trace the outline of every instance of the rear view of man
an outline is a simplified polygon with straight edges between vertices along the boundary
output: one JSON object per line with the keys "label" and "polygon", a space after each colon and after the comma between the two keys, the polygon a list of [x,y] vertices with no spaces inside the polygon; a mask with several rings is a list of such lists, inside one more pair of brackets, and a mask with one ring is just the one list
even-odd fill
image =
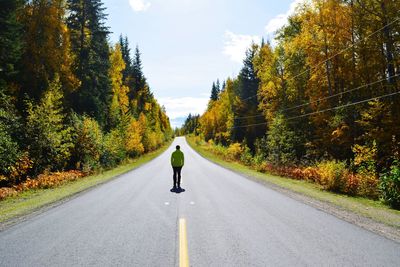
{"label": "rear view of man", "polygon": [[182,151],[181,152],[180,147],[178,144],[176,147],[176,150],[172,153],[171,158],[171,164],[173,168],[173,180],[174,184],[173,188],[174,190],[178,189],[181,190],[180,184],[181,180],[181,171],[184,164],[184,155]]}

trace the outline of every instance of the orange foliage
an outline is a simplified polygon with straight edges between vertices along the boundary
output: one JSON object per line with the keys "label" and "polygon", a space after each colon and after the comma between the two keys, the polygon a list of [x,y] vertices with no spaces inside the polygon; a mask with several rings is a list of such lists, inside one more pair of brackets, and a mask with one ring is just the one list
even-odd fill
{"label": "orange foliage", "polygon": [[9,197],[14,196],[21,192],[32,189],[42,189],[53,188],[59,186],[68,182],[77,180],[84,177],[84,173],[76,170],[72,170],[65,172],[56,172],[47,174],[43,174],[39,175],[36,179],[28,179],[24,182],[20,184],[13,187],[4,187],[0,188],[0,200]]}

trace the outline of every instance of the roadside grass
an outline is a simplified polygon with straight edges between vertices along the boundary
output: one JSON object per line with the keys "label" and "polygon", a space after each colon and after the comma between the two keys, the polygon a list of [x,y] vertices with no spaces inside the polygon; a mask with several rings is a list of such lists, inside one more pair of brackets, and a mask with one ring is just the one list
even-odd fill
{"label": "roadside grass", "polygon": [[317,184],[302,180],[296,180],[292,179],[259,172],[244,165],[237,162],[229,161],[224,160],[219,156],[206,149],[206,147],[201,145],[197,145],[191,136],[186,136],[186,139],[190,146],[202,156],[224,167],[260,181],[266,182],[318,200],[332,204],[346,210],[396,228],[400,230],[400,211],[392,209],[380,201],[376,201],[360,197],[354,197],[325,191]]}
{"label": "roadside grass", "polygon": [[127,172],[137,168],[155,158],[164,152],[170,145],[172,141],[167,143],[157,150],[146,154],[138,158],[129,160],[129,161],[113,169],[105,171],[101,173],[85,177],[73,182],[69,182],[59,187],[48,189],[38,189],[25,191],[14,197],[10,197],[0,201],[0,224],[22,216],[27,215],[41,208],[69,198],[77,194],[96,186],[107,182]]}

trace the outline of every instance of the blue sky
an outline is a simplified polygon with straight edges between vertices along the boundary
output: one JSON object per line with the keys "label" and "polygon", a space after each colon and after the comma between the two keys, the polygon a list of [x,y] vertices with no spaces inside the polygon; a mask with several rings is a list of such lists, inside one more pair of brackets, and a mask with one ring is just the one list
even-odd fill
{"label": "blue sky", "polygon": [[263,36],[266,40],[273,38],[273,32],[283,24],[299,0],[281,0],[277,1],[257,0],[103,0],[109,14],[107,24],[112,30],[111,41],[116,42],[121,33],[128,36],[132,50],[138,44],[141,51],[144,70],[152,91],[160,103],[165,106],[173,126],[180,126],[183,118],[189,113],[202,113],[205,109],[210,93],[212,82],[218,78],[222,80],[237,75],[241,67],[244,52],[253,40],[258,43]]}

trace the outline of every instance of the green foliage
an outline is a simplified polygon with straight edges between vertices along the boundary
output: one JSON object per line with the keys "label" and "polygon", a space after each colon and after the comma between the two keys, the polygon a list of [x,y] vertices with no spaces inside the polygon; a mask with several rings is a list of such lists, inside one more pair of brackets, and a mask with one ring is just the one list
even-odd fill
{"label": "green foliage", "polygon": [[21,126],[20,119],[16,114],[17,113],[13,105],[10,97],[3,93],[0,88],[0,175],[10,175],[10,167],[13,166],[21,155],[20,147],[18,138],[19,130]]}
{"label": "green foliage", "polygon": [[296,159],[296,153],[295,149],[296,141],[296,136],[294,132],[290,130],[285,120],[283,115],[277,115],[273,120],[269,126],[269,130],[267,133],[267,138],[266,143],[268,151],[268,160],[276,164],[293,164]]}
{"label": "green foliage", "polygon": [[127,152],[124,145],[124,137],[122,133],[121,133],[119,129],[114,129],[110,131],[110,132],[106,134],[104,138],[103,149],[103,153],[101,156],[101,161],[102,165],[108,168],[113,167],[120,163],[124,159],[126,158],[126,154]]}
{"label": "green foliage", "polygon": [[33,104],[28,101],[28,113],[26,127],[26,139],[29,141],[28,144],[30,155],[34,163],[34,172],[38,173],[48,168],[53,170],[66,168],[71,156],[71,149],[74,147],[72,135],[72,128],[65,124],[65,115],[63,112],[62,104],[63,96],[59,79],[56,77],[50,84],[48,89],[44,94],[39,104]]}
{"label": "green foliage", "polygon": [[379,186],[383,200],[388,203],[391,207],[398,209],[400,209],[400,164],[398,161],[394,161],[389,171],[384,174],[380,177],[380,182]]}
{"label": "green foliage", "polygon": [[7,175],[9,172],[9,167],[13,165],[15,163],[19,156],[20,152],[18,148],[18,144],[10,135],[6,130],[6,127],[0,121],[0,168],[1,172],[0,174]]}
{"label": "green foliage", "polygon": [[195,115],[189,114],[185,121],[185,122],[182,128],[182,133],[185,134],[189,134],[196,133],[196,130],[200,127],[200,123],[199,121],[200,115]]}
{"label": "green foliage", "polygon": [[249,147],[248,147],[244,142],[242,146],[243,151],[240,157],[240,161],[244,163],[244,164],[248,166],[252,165],[253,161],[253,156]]}
{"label": "green foliage", "polygon": [[0,87],[2,87],[4,82],[9,80],[14,77],[19,72],[16,65],[21,56],[23,48],[22,35],[22,26],[17,18],[17,14],[20,10],[24,2],[23,0],[1,0],[0,25],[0,71]]}
{"label": "green foliage", "polygon": [[100,158],[102,154],[103,144],[103,133],[97,121],[92,118],[85,115],[84,116],[80,116],[74,113],[72,116],[72,120],[74,131],[74,143],[75,145],[72,151],[72,160],[75,164],[77,169],[81,169],[85,172],[90,172],[99,168],[100,166]]}
{"label": "green foliage", "polygon": [[71,44],[72,50],[76,56],[74,64],[75,74],[81,82],[80,87],[73,93],[71,97],[73,109],[80,114],[85,113],[95,118],[101,126],[105,127],[111,101],[111,83],[109,75],[109,67],[110,69],[108,37],[109,29],[105,25],[106,15],[104,11],[103,3],[99,0],[68,0],[67,2],[69,9],[67,21],[67,25],[71,32]]}
{"label": "green foliage", "polygon": [[210,99],[213,101],[217,101],[219,99],[220,89],[219,81],[217,79],[217,83],[213,82],[211,93]]}

